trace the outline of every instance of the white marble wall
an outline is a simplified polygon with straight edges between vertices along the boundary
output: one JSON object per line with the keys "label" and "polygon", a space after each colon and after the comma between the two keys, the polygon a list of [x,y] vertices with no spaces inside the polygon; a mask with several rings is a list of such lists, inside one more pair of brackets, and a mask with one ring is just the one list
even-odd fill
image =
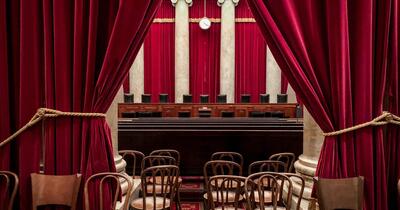
{"label": "white marble wall", "polygon": [[267,51],[266,55],[267,65],[266,81],[267,85],[266,90],[267,94],[270,94],[270,103],[276,103],[277,101],[277,94],[281,94],[281,71],[269,48],[267,46]]}

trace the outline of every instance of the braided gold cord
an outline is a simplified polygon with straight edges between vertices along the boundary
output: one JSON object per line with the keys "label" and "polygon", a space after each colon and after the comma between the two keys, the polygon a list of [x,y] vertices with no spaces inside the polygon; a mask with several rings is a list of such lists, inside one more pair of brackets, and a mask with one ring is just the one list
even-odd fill
{"label": "braided gold cord", "polygon": [[400,125],[400,117],[390,113],[386,111],[384,111],[381,115],[368,122],[367,122],[353,126],[348,128],[342,129],[338,131],[323,133],[323,136],[333,136],[342,134],[360,129],[365,127],[372,126],[379,126],[383,125],[390,124]]}
{"label": "braided gold cord", "polygon": [[102,113],[90,113],[70,112],[65,112],[53,109],[45,108],[39,108],[33,117],[32,117],[28,123],[27,123],[17,131],[6,139],[4,141],[0,142],[0,148],[12,141],[14,139],[23,132],[37,123],[43,119],[48,118],[54,118],[63,116],[70,117],[106,117],[106,115]]}

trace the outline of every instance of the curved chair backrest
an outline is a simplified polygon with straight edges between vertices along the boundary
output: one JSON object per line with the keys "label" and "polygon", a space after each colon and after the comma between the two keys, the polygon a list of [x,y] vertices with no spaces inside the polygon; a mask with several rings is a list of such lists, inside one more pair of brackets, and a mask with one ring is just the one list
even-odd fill
{"label": "curved chair backrest", "polygon": [[[112,203],[112,209],[116,209],[116,204],[121,191],[121,185],[120,181],[121,179],[126,181],[128,185],[126,194],[127,196],[131,195],[133,185],[130,177],[126,175],[120,173],[112,172],[105,172],[99,173],[93,175],[88,178],[86,182],[84,187],[85,205],[85,210],[90,210],[91,208],[90,203],[90,199],[89,190],[96,198],[92,200],[98,201],[98,207],[92,207],[95,209],[103,210],[104,206],[103,199],[103,192],[109,189],[110,185],[114,184],[116,186],[111,189],[115,189],[113,198]],[[126,199],[122,206],[122,210],[129,210],[129,199]],[[98,194],[93,191],[98,190]],[[99,186],[94,188],[94,185]],[[107,185],[106,189],[103,188]]]}
{"label": "curved chair backrest", "polygon": [[141,166],[142,171],[147,168],[149,167],[161,165],[177,165],[176,162],[175,158],[171,157],[172,156],[156,155],[150,155],[143,158]]}
{"label": "curved chair backrest", "polygon": [[15,198],[17,191],[19,183],[19,181],[18,177],[15,173],[8,171],[0,171],[0,192],[5,196],[0,196],[0,209],[11,210],[13,206],[13,202]]}
{"label": "curved chair backrest", "polygon": [[173,157],[176,161],[176,165],[179,166],[180,162],[180,155],[179,151],[172,149],[158,149],[160,150],[155,150],[150,153],[150,156],[154,155],[169,156]]}
{"label": "curved chair backrest", "polygon": [[242,167],[237,163],[231,161],[221,160],[212,160],[207,162],[206,162],[203,168],[203,172],[205,180],[206,187],[209,181],[209,177],[219,175],[234,175],[241,176],[242,174]]}
{"label": "curved chair backrest", "polygon": [[254,173],[263,172],[285,172],[286,168],[286,164],[281,161],[271,160],[262,160],[260,161],[256,161],[250,164],[248,169],[248,173],[249,175]]}
{"label": "curved chair backrest", "polygon": [[362,210],[363,208],[364,182],[364,178],[360,176],[361,177],[334,179],[318,178],[314,178],[314,181],[317,185],[317,190],[318,200],[319,206],[321,210],[344,209]]}
{"label": "curved chair backrest", "polygon": [[127,163],[131,163],[133,164],[129,164],[127,168],[131,168],[129,167],[132,166],[132,177],[135,177],[137,173],[139,176],[140,174],[139,170],[141,170],[140,166],[142,161],[145,156],[142,152],[134,150],[120,150],[119,153],[122,157]]}
{"label": "curved chair backrest", "polygon": [[[281,173],[269,172],[259,172],[248,176],[245,182],[245,194],[247,201],[247,205],[249,209],[259,208],[264,210],[268,205],[272,205],[273,209],[276,209],[278,206],[282,208],[287,210],[291,209],[291,203],[293,187],[292,180],[286,175]],[[285,197],[283,196],[284,192],[285,188]],[[272,194],[269,196],[266,194],[268,193]],[[268,198],[271,200],[266,200]]]}
{"label": "curved chair backrest", "polygon": [[232,204],[235,210],[242,209],[241,203],[240,203],[243,199],[242,193],[244,184],[246,179],[246,177],[231,175],[218,175],[216,176],[212,176],[209,180],[207,184],[207,200],[209,204],[210,209],[214,210],[215,209],[222,209],[226,208],[233,209]]}
{"label": "curved chair backrest", "polygon": [[300,207],[304,191],[305,185],[305,181],[303,177],[297,174],[291,173],[284,173],[284,175],[285,175],[291,179],[293,183],[297,183],[296,184],[299,188],[299,190],[297,195],[298,201],[297,199],[297,204],[295,210],[300,210]]}
{"label": "curved chair backrest", "polygon": [[31,174],[32,188],[32,206],[34,210],[39,206],[48,205],[63,205],[71,207],[72,210],[75,210],[77,198],[81,182],[81,174],[69,175],[46,175],[42,174],[33,173]]}
{"label": "curved chair backrest", "polygon": [[243,157],[240,153],[227,151],[223,151],[221,152],[216,152],[211,155],[211,160],[223,160],[232,161],[238,163],[243,169]]}
{"label": "curved chair backrest", "polygon": [[275,160],[284,162],[286,166],[286,168],[285,172],[287,172],[289,173],[293,171],[293,167],[294,163],[296,157],[295,157],[294,153],[290,153],[286,152],[284,153],[279,153],[271,155],[268,159],[271,160]]}
{"label": "curved chair backrest", "polygon": [[[157,209],[164,209],[169,208],[177,193],[178,185],[179,170],[178,166],[174,165],[160,165],[156,166],[149,167],[143,170],[141,176],[141,187],[143,195],[143,203],[142,207],[147,207],[146,202],[153,202],[159,205],[153,205],[154,207],[157,206]],[[160,179],[160,182],[156,181]],[[160,190],[154,190],[158,188]]]}
{"label": "curved chair backrest", "polygon": [[398,192],[398,196],[400,201],[400,178],[397,185]]}

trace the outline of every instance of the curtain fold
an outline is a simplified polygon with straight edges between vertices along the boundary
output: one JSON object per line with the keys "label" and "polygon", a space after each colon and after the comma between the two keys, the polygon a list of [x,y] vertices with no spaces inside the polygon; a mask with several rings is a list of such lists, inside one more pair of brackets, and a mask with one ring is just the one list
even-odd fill
{"label": "curtain fold", "polygon": [[[390,10],[397,4],[397,0],[386,0],[382,1],[368,0],[340,0],[336,1],[300,0],[283,1],[249,0],[250,7],[277,62],[295,91],[323,131],[328,132],[338,130],[369,121],[382,113],[386,73],[394,70],[392,65],[387,66],[387,56],[389,51],[398,46],[388,42],[389,29],[397,31],[391,24],[393,19],[398,19],[397,15]],[[354,132],[326,138],[321,153],[316,176],[334,178],[360,176],[365,176],[365,209],[388,209],[388,203],[395,203],[395,200],[388,200],[388,196],[387,175],[382,131],[382,127],[373,128],[369,127]],[[398,154],[390,153],[388,156],[398,160]],[[389,188],[393,188],[395,184],[389,182]],[[394,168],[398,170],[397,164]]]}
{"label": "curtain fold", "polygon": [[[100,2],[96,0],[86,1],[72,1],[28,0],[14,1],[0,0],[0,16],[0,38],[0,70],[1,98],[6,99],[0,106],[1,115],[0,137],[3,139],[22,126],[30,119],[39,107],[55,108],[64,111],[106,113],[127,73],[161,2],[160,0],[116,1]],[[11,146],[15,152],[8,152],[10,145],[0,149],[0,169],[10,170],[9,160],[15,160],[20,181],[19,198],[19,210],[31,209],[30,173],[39,171],[41,162],[43,161],[45,174],[67,174],[82,173],[85,181],[92,174],[105,171],[115,171],[110,130],[104,118],[77,118],[61,117],[56,119],[47,119],[23,133]],[[44,159],[42,160],[42,139],[44,139]],[[107,210],[110,206],[109,197],[105,198]],[[91,201],[97,200],[92,196]],[[96,205],[92,209],[99,209]]]}
{"label": "curtain fold", "polygon": [[[159,94],[164,93],[168,94],[170,102],[174,102],[175,96],[175,88],[174,90],[175,82],[175,22],[165,22],[163,23],[154,23],[152,24],[144,42],[144,92],[147,94],[152,94],[152,103],[159,103]],[[171,19],[175,18],[175,9],[170,0],[164,0],[156,15],[156,18],[167,19],[165,18]]]}
{"label": "curtain fold", "polygon": [[[241,94],[251,94],[251,103],[259,103],[259,94],[264,94],[266,90],[266,44],[256,22],[236,22],[235,25],[235,102],[239,103]],[[253,18],[250,8],[248,6],[247,1],[240,1],[236,7],[235,16],[237,18]]]}
{"label": "curtain fold", "polygon": [[[189,22],[189,29],[190,65],[189,76],[190,74],[190,83],[189,88],[193,98],[193,103],[199,103],[199,96],[203,94],[209,95],[209,102],[213,103],[216,101],[216,97],[220,91],[220,51],[221,29],[220,23],[212,23],[211,27],[207,30],[202,30],[197,22]],[[214,0],[206,0],[206,14],[208,18],[221,18],[221,9]],[[193,1],[192,5],[189,9],[189,18],[200,18],[204,17],[204,1]]]}

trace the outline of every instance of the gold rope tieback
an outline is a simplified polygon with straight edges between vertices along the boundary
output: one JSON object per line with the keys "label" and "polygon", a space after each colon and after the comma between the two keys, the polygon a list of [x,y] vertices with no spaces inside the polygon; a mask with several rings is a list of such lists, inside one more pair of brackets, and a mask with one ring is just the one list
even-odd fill
{"label": "gold rope tieback", "polygon": [[347,128],[337,131],[325,133],[323,133],[323,136],[333,136],[342,134],[360,129],[365,127],[372,126],[377,126],[389,124],[393,124],[400,125],[400,117],[390,113],[386,111],[384,111],[381,115],[368,122],[360,124]]}
{"label": "gold rope tieback", "polygon": [[43,119],[48,118],[54,118],[62,116],[73,117],[106,117],[106,115],[102,113],[90,113],[70,112],[65,112],[57,110],[46,108],[39,108],[35,114],[28,123],[27,123],[21,128],[2,142],[0,142],[0,148],[10,142],[17,137],[17,136]]}

